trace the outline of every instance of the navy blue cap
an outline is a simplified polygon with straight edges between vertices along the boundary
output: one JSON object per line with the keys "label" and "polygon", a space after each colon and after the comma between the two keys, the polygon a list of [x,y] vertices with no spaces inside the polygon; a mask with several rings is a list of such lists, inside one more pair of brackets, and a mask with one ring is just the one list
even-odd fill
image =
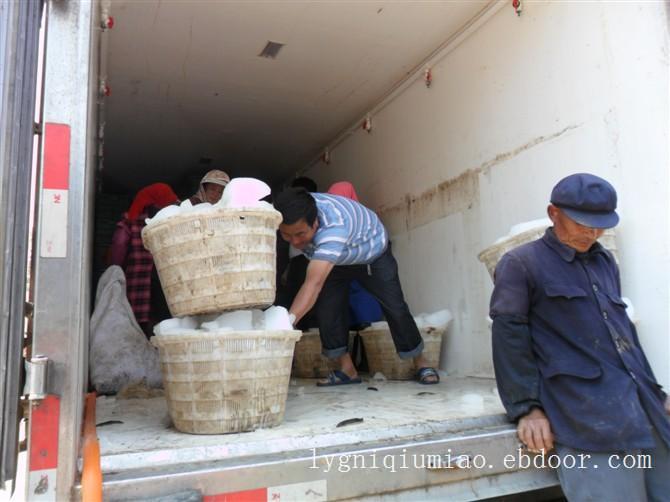
{"label": "navy blue cap", "polygon": [[559,181],[553,189],[551,195],[551,203],[560,208],[572,220],[584,226],[602,229],[610,228],[616,226],[619,220],[619,216],[615,211],[617,204],[617,195],[613,186],[605,180],[597,176],[586,173],[578,173],[566,177]]}

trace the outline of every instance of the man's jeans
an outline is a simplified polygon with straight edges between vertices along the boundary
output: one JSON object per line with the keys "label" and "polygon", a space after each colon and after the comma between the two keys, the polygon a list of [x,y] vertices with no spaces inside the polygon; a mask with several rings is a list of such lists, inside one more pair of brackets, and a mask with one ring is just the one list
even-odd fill
{"label": "man's jeans", "polygon": [[347,352],[349,321],[349,285],[352,280],[358,280],[360,285],[378,300],[386,317],[397,352],[402,360],[418,356],[423,350],[423,343],[420,333],[405,301],[399,279],[397,263],[391,252],[390,242],[385,252],[369,265],[334,266],[321,291],[315,307],[320,331],[323,355],[332,359],[338,358]]}
{"label": "man's jeans", "polygon": [[[563,445],[556,445],[556,450],[562,461],[558,473],[562,488],[569,502],[603,501],[612,502],[651,502],[670,501],[670,450],[654,429],[655,448],[620,451],[605,453],[596,453],[579,450]],[[573,458],[577,459],[577,464],[570,468]],[[565,462],[567,455],[570,461]],[[582,458],[586,460],[580,464]]]}

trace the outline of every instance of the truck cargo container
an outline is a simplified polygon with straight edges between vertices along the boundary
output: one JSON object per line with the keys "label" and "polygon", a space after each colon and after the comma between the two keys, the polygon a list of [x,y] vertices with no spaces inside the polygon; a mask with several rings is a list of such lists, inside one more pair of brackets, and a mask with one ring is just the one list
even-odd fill
{"label": "truck cargo container", "polygon": [[[26,405],[27,473],[15,496],[29,500],[81,499],[82,433],[88,366],[88,330],[94,292],[113,225],[138,189],[156,180],[170,183],[183,197],[191,194],[204,171],[219,167],[233,176],[254,176],[280,189],[298,174],[312,177],[323,191],[334,181],[352,181],[362,202],[376,211],[388,228],[407,300],[414,313],[450,309],[455,317],[443,345],[440,386],[422,387],[415,382],[367,381],[362,385],[319,390],[308,379],[291,381],[284,422],[278,427],[241,434],[202,436],[179,434],[170,425],[163,397],[141,399],[97,398],[97,417],[104,500],[230,500],[473,500],[557,487],[554,471],[523,464],[514,425],[507,421],[494,386],[487,310],[492,281],[476,255],[517,223],[544,217],[551,187],[567,173],[589,171],[609,179],[619,191],[621,222],[616,231],[624,294],[635,304],[641,342],[661,384],[670,385],[670,224],[668,8],[667,2],[460,1],[268,2],[124,0],[0,2],[0,127],[1,285],[2,482],[15,478],[21,398]],[[363,420],[337,427],[351,417]],[[31,181],[31,159],[38,167]]]}

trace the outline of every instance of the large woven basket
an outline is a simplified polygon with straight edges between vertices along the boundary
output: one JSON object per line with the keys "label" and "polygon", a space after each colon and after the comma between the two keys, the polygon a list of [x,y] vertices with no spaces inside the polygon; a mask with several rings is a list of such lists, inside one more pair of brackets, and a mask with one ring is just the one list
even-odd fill
{"label": "large woven basket", "polygon": [[[412,358],[403,360],[399,358],[389,330],[387,329],[368,328],[360,332],[366,354],[370,376],[381,372],[387,379],[396,380],[410,380],[415,378],[417,370]],[[426,358],[428,365],[434,368],[438,368],[443,335],[446,331],[446,327],[440,328],[429,327],[419,329],[424,342],[423,356]]]}
{"label": "large woven basket", "polygon": [[174,425],[179,431],[197,434],[216,434],[249,431],[259,428],[276,426],[283,420],[290,376],[294,345],[301,335],[300,331],[232,331],[219,332],[183,331],[185,333],[151,337],[152,343],[159,349],[159,357],[169,412]]}
{"label": "large woven basket", "polygon": [[[322,346],[318,329],[304,332],[300,340],[296,343],[293,362],[292,376],[296,378],[325,378],[331,370],[340,369],[337,361],[329,359],[322,355]],[[349,332],[349,349],[351,349],[355,332]]]}
{"label": "large woven basket", "polygon": [[142,232],[143,243],[152,255],[171,314],[176,317],[238,309],[269,306],[275,300],[276,230],[281,220],[280,212],[270,210],[236,209],[220,209],[207,213],[178,215],[144,228]]}
{"label": "large woven basket", "polygon": [[[486,267],[493,280],[496,265],[502,256],[509,251],[523,244],[533,241],[542,237],[546,230],[547,226],[539,226],[508,238],[496,243],[479,253],[478,258]],[[606,229],[599,241],[602,245],[611,252],[618,264],[618,251],[616,246],[615,233],[614,229]]]}

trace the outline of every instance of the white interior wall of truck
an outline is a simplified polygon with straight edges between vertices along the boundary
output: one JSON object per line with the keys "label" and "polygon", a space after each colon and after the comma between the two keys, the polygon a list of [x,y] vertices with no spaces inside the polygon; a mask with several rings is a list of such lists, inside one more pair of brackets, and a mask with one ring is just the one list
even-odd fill
{"label": "white interior wall of truck", "polygon": [[485,321],[492,282],[476,255],[517,223],[544,217],[551,188],[560,178],[573,172],[588,171],[609,179],[618,190],[621,221],[616,230],[621,261],[623,290],[636,306],[641,341],[660,383],[670,385],[670,184],[668,168],[668,14],[663,2],[526,2],[519,18],[508,3],[460,43],[445,47],[444,56],[432,68],[433,84],[427,89],[419,75],[403,92],[384,103],[372,117],[373,130],[369,134],[359,128],[331,150],[331,164],[318,162],[305,172],[325,187],[336,180],[351,180],[363,201],[377,210],[389,228],[406,296],[414,313],[449,307],[456,314],[442,367],[457,374],[491,374],[490,333]]}

